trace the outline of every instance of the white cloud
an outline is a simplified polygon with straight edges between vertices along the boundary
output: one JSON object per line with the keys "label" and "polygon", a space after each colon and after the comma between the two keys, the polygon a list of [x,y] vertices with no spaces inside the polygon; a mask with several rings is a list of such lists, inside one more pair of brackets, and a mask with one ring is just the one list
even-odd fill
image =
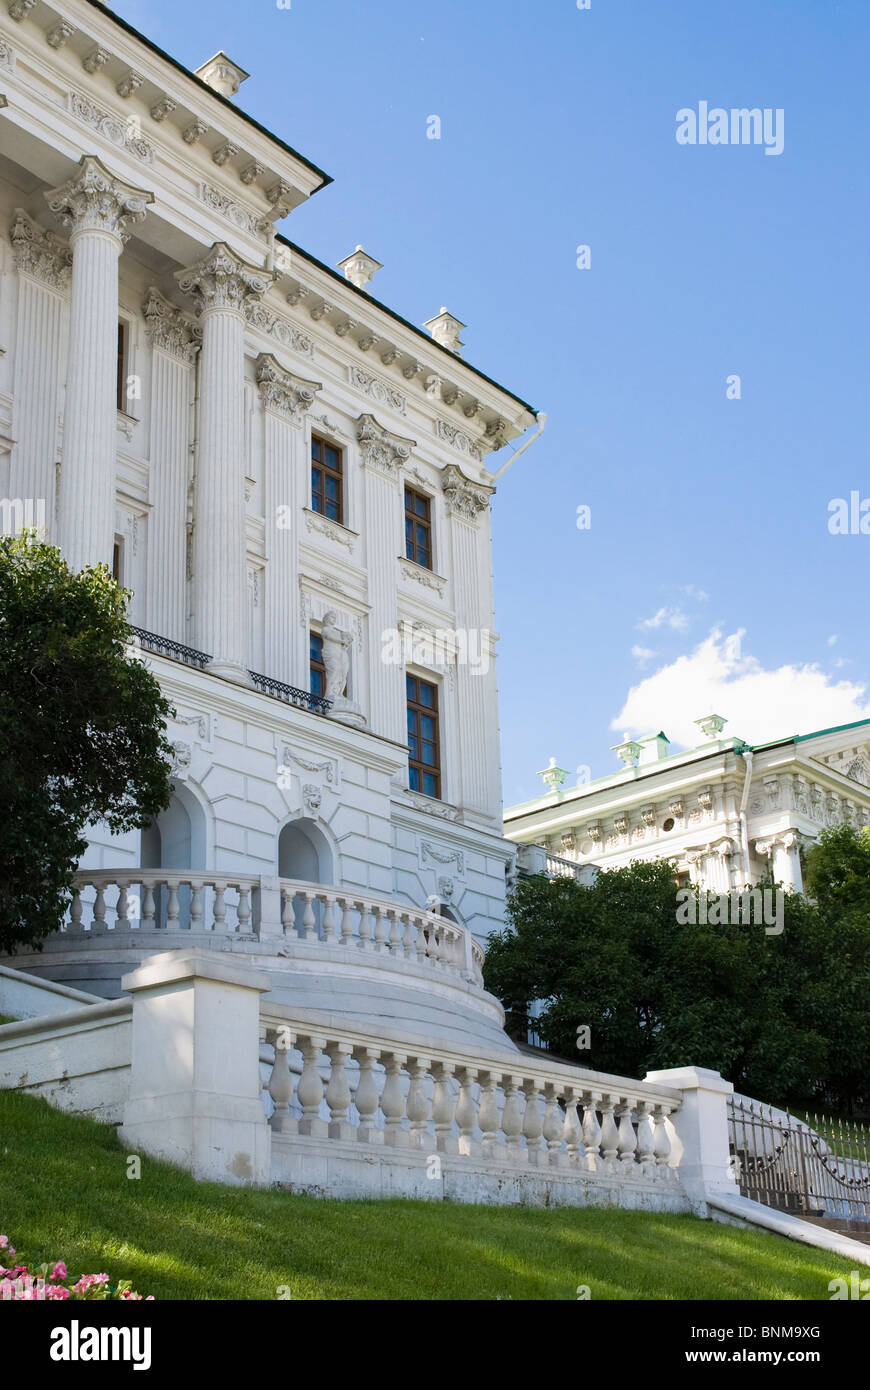
{"label": "white cloud", "polygon": [[631,648],[631,654],[641,666],[647,665],[657,654],[655,650],[636,645]]}
{"label": "white cloud", "polygon": [[786,665],[766,670],[756,657],[742,652],[743,629],[726,637],[716,628],[694,650],[648,676],[630,689],[621,711],[611,721],[610,728],[638,736],[663,727],[673,742],[686,747],[696,746],[703,739],[693,721],[714,711],[729,720],[725,733],[757,743],[814,731],[870,717],[866,685],[832,678],[816,665]]}
{"label": "white cloud", "polygon": [[838,639],[838,635],[832,635],[828,637],[827,642],[828,646],[834,646]]}
{"label": "white cloud", "polygon": [[638,629],[645,630],[657,629],[665,626],[677,631],[684,631],[688,629],[690,619],[681,609],[669,606],[660,608],[652,617],[639,621],[636,625]]}
{"label": "white cloud", "polygon": [[694,585],[690,584],[682,587],[681,592],[699,602],[705,602],[709,600],[709,594],[704,590]]}

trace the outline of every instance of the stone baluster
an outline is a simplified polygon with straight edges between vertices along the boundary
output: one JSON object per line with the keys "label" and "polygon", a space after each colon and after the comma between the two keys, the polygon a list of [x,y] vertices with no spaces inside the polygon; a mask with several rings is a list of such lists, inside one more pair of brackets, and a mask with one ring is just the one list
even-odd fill
{"label": "stone baluster", "polygon": [[402,943],[402,947],[405,958],[409,958],[415,955],[415,945],[412,922],[412,914],[404,909],[400,914],[400,920],[403,924]]}
{"label": "stone baluster", "polygon": [[225,900],[227,885],[225,880],[219,880],[214,883],[213,928],[214,933],[225,933],[227,929],[226,919],[227,915],[227,906]]}
{"label": "stone baluster", "polygon": [[190,931],[203,931],[203,885],[192,881],[191,888],[190,919]]}
{"label": "stone baluster", "polygon": [[281,890],[282,904],[282,923],[285,936],[296,936],[295,919],[295,890],[282,886]]}
{"label": "stone baluster", "polygon": [[399,924],[399,913],[397,909],[393,908],[388,908],[386,914],[389,921],[389,928],[388,941],[389,951],[392,956],[399,956],[402,952],[401,935],[401,930]]}
{"label": "stone baluster", "polygon": [[652,1103],[648,1101],[640,1101],[637,1108],[638,1119],[637,1142],[638,1159],[643,1176],[655,1176],[655,1137],[651,1114],[653,1107]]}
{"label": "stone baluster", "polygon": [[655,1122],[654,1131],[654,1148],[657,1176],[661,1178],[669,1178],[673,1175],[670,1168],[671,1143],[667,1130],[667,1118],[671,1112],[669,1107],[665,1105],[656,1105],[654,1113]]}
{"label": "stone baluster", "polygon": [[156,907],[154,895],[155,882],[151,879],[143,879],[142,884],[143,901],[142,906],[142,917],[141,926],[142,930],[155,930],[155,915]]}
{"label": "stone baluster", "polygon": [[301,923],[303,940],[310,941],[317,939],[316,924],[316,918],[313,907],[313,902],[317,895],[308,890],[299,890],[299,895],[303,901],[303,910]]}
{"label": "stone baluster", "polygon": [[500,1078],[504,1095],[504,1103],[501,1119],[501,1127],[504,1134],[507,1151],[506,1155],[508,1162],[517,1163],[525,1161],[525,1152],[523,1144],[523,1112],[520,1102],[520,1093],[515,1075],[507,1073]]}
{"label": "stone baluster", "polygon": [[384,1142],[394,1148],[408,1148],[410,1140],[409,1132],[403,1125],[405,1110],[405,1097],[402,1079],[403,1068],[408,1060],[404,1053],[386,1053],[382,1059],[386,1074],[385,1082],[380,1099],[381,1110],[385,1119]]}
{"label": "stone baluster", "polygon": [[419,915],[415,915],[414,920],[417,935],[415,944],[417,961],[421,964],[425,962],[428,951],[428,946],[426,935],[427,919],[423,916]]}
{"label": "stone baluster", "polygon": [[72,283],[69,321],[63,452],[59,506],[59,539],[65,558],[73,571],[101,562],[111,567],[116,503],[117,403],[118,265],[126,227],[143,219],[154,195],[115,178],[97,158],[84,154],[71,180],[45,194],[51,210],[71,229]]}
{"label": "stone baluster", "polygon": [[543,1136],[547,1144],[548,1156],[548,1163],[552,1166],[561,1166],[563,1156],[561,1144],[564,1124],[563,1116],[558,1104],[558,1094],[556,1086],[552,1083],[546,1083],[544,1091],[545,1105],[545,1112],[543,1128]]}
{"label": "stone baluster", "polygon": [[70,923],[67,929],[67,934],[81,934],[83,930],[82,926],[83,906],[81,898],[81,887],[79,886],[73,888],[73,894],[70,906]]}
{"label": "stone baluster", "polygon": [[367,903],[360,901],[357,905],[359,912],[358,935],[359,936],[358,945],[361,950],[367,950],[371,949],[371,928],[369,918],[369,909]]}
{"label": "stone baluster", "polygon": [[621,1101],[619,1110],[618,1139],[619,1163],[627,1169],[634,1165],[637,1142],[637,1138],[632,1119],[632,1103],[629,1097]]}
{"label": "stone baluster", "polygon": [[322,920],[323,936],[325,944],[341,944],[335,911],[336,901],[335,895],[328,893],[324,893],[320,895],[323,906],[323,916]]}
{"label": "stone baluster", "polygon": [[384,918],[384,910],[380,905],[374,904],[371,909],[374,920],[374,950],[378,953],[384,953],[386,950],[386,928]]}
{"label": "stone baluster", "polygon": [[116,926],[116,930],[130,928],[129,911],[128,887],[126,883],[119,883],[118,888],[118,897],[116,905],[116,913],[117,917]]}
{"label": "stone baluster", "polygon": [[250,933],[251,908],[250,893],[250,886],[241,884],[238,886],[239,900],[237,908],[238,926],[239,933]]}
{"label": "stone baluster", "polygon": [[537,1082],[526,1078],[521,1085],[525,1096],[525,1109],[523,1123],[523,1133],[526,1143],[528,1161],[531,1166],[539,1166],[546,1161],[546,1152],[543,1142],[543,1115],[540,1103],[541,1095]]}
{"label": "stone baluster", "polygon": [[479,1157],[481,1152],[481,1144],[475,1137],[475,1130],[477,1126],[478,1105],[475,1095],[475,1084],[478,1073],[476,1068],[467,1066],[459,1067],[458,1073],[460,1088],[455,1117],[459,1129],[458,1154],[468,1157]]}
{"label": "stone baluster", "polygon": [[342,909],[340,930],[341,938],[341,944],[346,947],[350,947],[354,935],[353,912],[353,902],[350,898],[341,897],[336,900]]}
{"label": "stone baluster", "polygon": [[601,1166],[600,1154],[601,1138],[601,1127],[598,1117],[598,1106],[601,1100],[600,1094],[596,1092],[589,1092],[584,1095],[584,1114],[582,1128],[582,1136],[585,1149],[585,1156],[584,1165],[587,1170],[593,1172],[599,1171]]}
{"label": "stone baluster", "polygon": [[101,884],[95,884],[96,897],[93,906],[93,917],[91,931],[94,935],[104,934],[107,930],[106,918],[105,887]]}
{"label": "stone baluster", "polygon": [[457,1139],[453,1133],[453,1123],[457,1102],[451,1091],[451,1078],[454,1074],[455,1069],[453,1065],[445,1062],[436,1062],[433,1067],[434,1087],[432,1114],[434,1125],[437,1151],[454,1157],[459,1152]]}
{"label": "stone baluster", "polygon": [[357,1047],[354,1054],[359,1062],[359,1078],[354,1096],[354,1100],[359,1116],[357,1135],[357,1141],[372,1144],[382,1144],[384,1138],[383,1131],[377,1126],[376,1119],[379,1103],[379,1093],[374,1074],[374,1067],[380,1052],[375,1048]]}
{"label": "stone baluster", "polygon": [[303,1061],[303,1068],[297,1088],[297,1098],[304,1112],[299,1122],[299,1134],[320,1138],[327,1137],[327,1124],[320,1116],[320,1106],[325,1094],[320,1071],[320,1058],[326,1046],[326,1040],[316,1035],[299,1038]]}
{"label": "stone baluster", "polygon": [[499,1141],[500,1117],[497,1096],[497,1074],[485,1071],[480,1073],[481,1091],[478,1122],[481,1130],[481,1152],[483,1157],[489,1159],[498,1158],[503,1147]]}
{"label": "stone baluster", "polygon": [[431,1104],[426,1088],[426,1078],[430,1068],[430,1059],[423,1057],[408,1058],[408,1071],[410,1079],[410,1085],[406,1108],[410,1126],[410,1148],[415,1149],[427,1149],[431,1143],[428,1126]]}
{"label": "stone baluster", "polygon": [[563,1097],[565,1108],[565,1115],[563,1133],[568,1161],[572,1167],[577,1165],[580,1158],[582,1146],[582,1131],[577,1109],[578,1098],[573,1088],[566,1088]]}
{"label": "stone baluster", "polygon": [[331,1064],[330,1077],[326,1088],[325,1097],[330,1113],[330,1120],[328,1126],[328,1138],[351,1141],[355,1138],[354,1127],[348,1120],[347,1114],[352,1098],[346,1070],[346,1061],[353,1051],[352,1044],[332,1041],[325,1048]]}
{"label": "stone baluster", "polygon": [[601,1148],[604,1168],[604,1172],[611,1173],[615,1172],[619,1148],[619,1138],[617,1126],[614,1117],[614,1109],[617,1097],[603,1094],[601,1103],[602,1123]]}
{"label": "stone baluster", "polygon": [[275,1056],[268,1086],[268,1091],[274,1103],[275,1108],[269,1122],[273,1131],[283,1133],[297,1133],[297,1120],[289,1114],[289,1104],[293,1094],[293,1077],[289,1070],[287,1053],[294,1040],[292,1032],[285,1025],[276,1030],[274,1046]]}

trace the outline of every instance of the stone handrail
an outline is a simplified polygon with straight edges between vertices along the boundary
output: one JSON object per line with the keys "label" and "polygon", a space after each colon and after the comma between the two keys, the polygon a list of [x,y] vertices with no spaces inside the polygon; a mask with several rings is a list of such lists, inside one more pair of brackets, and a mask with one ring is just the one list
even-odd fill
{"label": "stone handrail", "polygon": [[[631,1181],[661,1184],[676,1181],[666,1121],[681,1108],[681,1093],[671,1088],[539,1060],[522,1055],[470,1056],[439,1046],[389,1040],[365,1028],[309,1013],[303,1022],[301,1011],[273,1005],[261,1009],[261,1032],[275,1053],[267,1088],[275,1108],[269,1120],[273,1133],[481,1160],[538,1168],[546,1167]],[[287,1056],[292,1050],[301,1055],[301,1074],[296,1081]],[[358,1074],[353,1090],[348,1073],[349,1066]]]}
{"label": "stone handrail", "polygon": [[[466,928],[436,914],[375,895],[310,882],[230,873],[131,868],[78,871],[74,877],[74,892],[65,934],[72,937],[142,930],[169,934],[199,932],[247,936],[262,942],[272,937],[314,942],[405,959],[482,985],[484,952]],[[93,889],[93,903],[83,901],[82,892]],[[84,922],[86,905],[90,908],[90,921]]]}

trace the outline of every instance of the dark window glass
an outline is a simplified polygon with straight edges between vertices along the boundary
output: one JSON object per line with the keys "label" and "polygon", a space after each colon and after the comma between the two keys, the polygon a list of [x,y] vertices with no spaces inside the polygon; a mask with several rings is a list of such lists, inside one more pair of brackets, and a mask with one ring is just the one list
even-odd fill
{"label": "dark window glass", "polygon": [[123,322],[119,322],[118,327],[117,359],[116,396],[117,409],[126,413],[127,406],[126,391],[126,326]]}
{"label": "dark window glass", "polygon": [[323,660],[323,649],[322,637],[313,631],[310,635],[310,690],[312,694],[322,696],[324,695],[326,684],[326,675]]}
{"label": "dark window glass", "polygon": [[406,558],[428,569],[432,568],[431,502],[429,498],[410,488],[405,487],[405,536]]}
{"label": "dark window glass", "polygon": [[419,791],[434,798],[440,798],[441,793],[439,732],[438,723],[438,691],[435,685],[420,678],[408,675],[406,679],[409,759],[409,785],[412,790]]}
{"label": "dark window glass", "polygon": [[316,436],[312,436],[311,447],[312,468],[311,509],[343,525],[343,490],[342,457],[341,451]]}

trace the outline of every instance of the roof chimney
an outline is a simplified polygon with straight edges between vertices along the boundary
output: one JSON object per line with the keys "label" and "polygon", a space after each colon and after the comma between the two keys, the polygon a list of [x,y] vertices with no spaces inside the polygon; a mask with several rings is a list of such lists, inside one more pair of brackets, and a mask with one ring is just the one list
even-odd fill
{"label": "roof chimney", "polygon": [[459,351],[463,344],[460,340],[460,332],[467,326],[450,313],[443,305],[439,315],[424,323],[423,327],[429,330],[434,340],[440,345],[459,355]]}
{"label": "roof chimney", "polygon": [[224,97],[231,98],[235,96],[242,82],[251,75],[232,61],[224,52],[220,51],[200,67],[195,70],[195,74],[210,87]]}
{"label": "roof chimney", "polygon": [[372,279],[377,271],[382,268],[382,264],[363,251],[362,245],[357,245],[353,253],[337,264],[338,268],[343,270],[346,279],[362,290]]}

